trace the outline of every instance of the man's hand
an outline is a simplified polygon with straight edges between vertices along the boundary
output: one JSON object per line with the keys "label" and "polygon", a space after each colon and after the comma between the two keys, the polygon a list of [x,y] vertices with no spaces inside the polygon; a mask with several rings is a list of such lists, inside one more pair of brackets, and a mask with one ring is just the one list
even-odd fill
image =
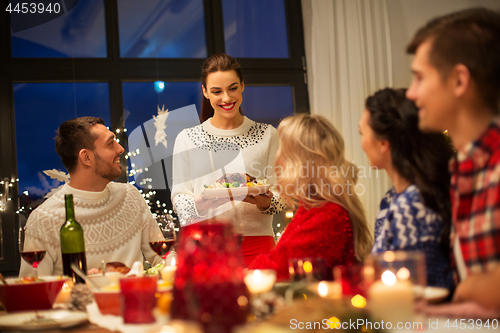
{"label": "man's hand", "polygon": [[453,298],[453,302],[463,302],[472,301],[487,308],[492,309],[500,310],[500,266],[497,266],[492,272],[472,274],[463,281],[458,284]]}

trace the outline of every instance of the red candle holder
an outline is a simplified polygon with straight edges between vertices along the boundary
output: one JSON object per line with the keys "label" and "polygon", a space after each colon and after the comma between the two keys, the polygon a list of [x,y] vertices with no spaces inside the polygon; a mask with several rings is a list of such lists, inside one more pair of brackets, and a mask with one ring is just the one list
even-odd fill
{"label": "red candle holder", "polygon": [[199,322],[203,327],[206,333],[219,333],[230,332],[234,326],[245,324],[249,308],[249,293],[243,281],[245,267],[237,239],[234,235],[232,223],[223,221],[204,221],[184,227],[180,230],[178,248],[178,262],[173,291],[174,300],[171,309],[171,319],[192,320]]}

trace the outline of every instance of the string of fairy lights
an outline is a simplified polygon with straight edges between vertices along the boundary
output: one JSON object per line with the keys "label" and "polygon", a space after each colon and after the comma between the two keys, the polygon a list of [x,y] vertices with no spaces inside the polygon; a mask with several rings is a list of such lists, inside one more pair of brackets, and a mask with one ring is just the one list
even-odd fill
{"label": "string of fairy lights", "polygon": [[[168,209],[167,203],[157,199],[155,200],[157,193],[153,188],[152,182],[153,178],[142,178],[137,184],[135,180],[139,179],[141,174],[149,170],[147,167],[143,168],[139,168],[130,160],[130,170],[127,164],[127,177],[130,184],[137,186],[139,191],[149,206],[152,212],[156,212],[162,214],[171,214],[175,220],[177,219],[172,209]],[[0,189],[4,189],[0,193],[0,210],[6,210],[6,203],[12,200],[9,194],[11,191],[7,190],[13,187],[16,182],[19,183],[19,178],[15,179],[10,179],[6,178],[2,181],[0,181]],[[285,223],[277,223],[275,226],[276,241],[280,238],[283,233],[285,227],[292,218],[294,213],[291,211],[286,211],[284,216]],[[141,152],[138,148],[134,151],[130,151],[125,154],[125,158],[127,161],[133,157],[137,157]],[[118,128],[113,131],[116,135],[128,132],[127,128]],[[24,206],[21,206],[16,212],[16,214],[20,214],[29,215]],[[29,195],[28,191],[24,191],[23,194],[27,196]],[[120,139],[117,137],[116,141],[119,143]]]}

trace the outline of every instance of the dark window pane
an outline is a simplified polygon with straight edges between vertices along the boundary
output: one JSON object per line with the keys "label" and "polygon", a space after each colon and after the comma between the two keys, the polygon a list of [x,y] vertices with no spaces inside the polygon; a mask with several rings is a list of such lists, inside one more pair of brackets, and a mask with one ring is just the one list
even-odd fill
{"label": "dark window pane", "polygon": [[243,94],[242,110],[247,117],[255,121],[272,124],[276,129],[281,119],[294,114],[294,110],[293,95],[291,86],[250,86],[246,85]]}
{"label": "dark window pane", "polygon": [[[135,184],[139,189],[143,189],[146,200],[150,201],[151,211],[156,212],[164,212],[172,209],[170,198],[171,173],[173,148],[176,136],[182,129],[199,124],[199,115],[201,103],[201,82],[165,82],[163,91],[156,93],[154,82],[133,83],[123,83],[123,99],[125,118],[125,124],[129,141],[129,154],[135,154],[139,148],[140,154],[128,159],[129,181]],[[165,123],[165,131],[167,147],[163,147],[161,143],[156,141],[157,130],[153,116],[158,116],[158,108],[173,111],[192,105],[193,103],[199,114],[194,113],[188,122],[180,121],[179,112],[170,113]],[[154,193],[147,186],[152,185]],[[144,150],[150,150],[149,154]],[[132,165],[132,161],[137,164]]]}
{"label": "dark window pane", "polygon": [[62,184],[57,181],[46,176],[42,171],[54,169],[67,172],[55,150],[55,138],[57,129],[61,123],[72,118],[84,116],[94,116],[103,118],[106,125],[110,126],[110,112],[108,90],[108,83],[20,83],[14,85],[14,96],[16,127],[17,159],[18,165],[19,188],[21,193],[28,190],[33,197],[42,197],[53,188]]}
{"label": "dark window pane", "polygon": [[128,133],[145,122],[151,119],[158,114],[157,107],[164,108],[172,111],[192,104],[196,104],[196,108],[200,113],[202,93],[200,82],[165,82],[164,90],[158,94],[154,88],[154,82],[127,82],[122,84],[123,94],[123,101],[125,117],[125,123]]}
{"label": "dark window pane", "polygon": [[203,0],[149,0],[145,1],[129,0],[119,0],[118,5],[120,40],[120,52],[122,57],[132,58],[136,57],[191,58],[203,58],[207,56],[206,49]]}
{"label": "dark window pane", "polygon": [[[11,25],[12,57],[28,57],[32,58],[49,57],[61,58],[68,57],[107,57],[105,23],[104,0],[65,1],[65,6],[61,6],[61,11],[59,15],[46,12],[42,21],[28,19],[27,14],[11,14],[12,23]],[[37,18],[42,17],[41,14],[33,14]],[[69,11],[65,12],[66,7]]]}
{"label": "dark window pane", "polygon": [[287,27],[284,0],[222,0],[223,12],[225,43],[226,54],[236,57],[259,58],[289,58],[288,46]]}

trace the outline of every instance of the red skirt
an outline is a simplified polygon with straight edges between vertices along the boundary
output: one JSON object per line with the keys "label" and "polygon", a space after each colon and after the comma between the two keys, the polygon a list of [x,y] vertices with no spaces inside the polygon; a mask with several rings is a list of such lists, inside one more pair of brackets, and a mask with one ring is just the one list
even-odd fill
{"label": "red skirt", "polygon": [[244,236],[241,246],[243,256],[247,266],[260,254],[267,253],[273,249],[275,245],[274,236]]}

